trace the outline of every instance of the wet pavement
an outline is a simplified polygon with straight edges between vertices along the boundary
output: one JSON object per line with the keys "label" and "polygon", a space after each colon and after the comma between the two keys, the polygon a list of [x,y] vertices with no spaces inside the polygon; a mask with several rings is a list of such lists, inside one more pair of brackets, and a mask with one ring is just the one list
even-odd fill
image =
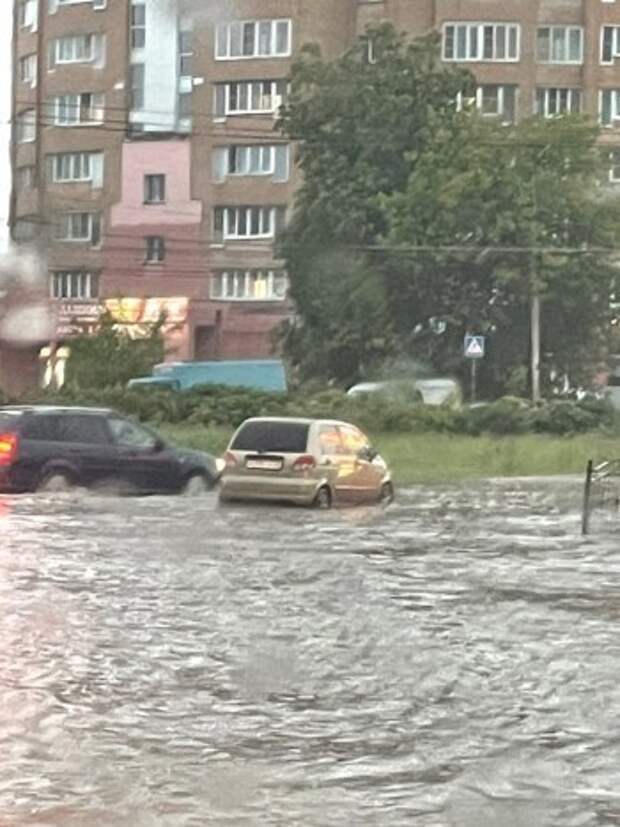
{"label": "wet pavement", "polygon": [[591,538],[579,537],[580,483],[576,480],[486,482],[463,488],[409,489],[390,507],[314,513],[286,508],[217,507],[215,498],[122,500],[87,496],[0,499],[0,827],[178,827],[212,825],[491,827],[586,827],[620,823],[620,523],[596,515]]}

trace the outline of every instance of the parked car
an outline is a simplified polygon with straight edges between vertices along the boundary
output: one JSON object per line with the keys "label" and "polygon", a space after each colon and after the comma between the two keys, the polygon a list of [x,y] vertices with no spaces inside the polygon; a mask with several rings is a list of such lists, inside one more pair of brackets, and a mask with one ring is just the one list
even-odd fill
{"label": "parked car", "polygon": [[390,400],[413,404],[420,403],[431,405],[444,405],[452,407],[459,407],[462,402],[462,392],[459,384],[456,380],[449,378],[437,377],[424,379],[399,379],[359,383],[351,387],[347,392],[349,396],[359,396],[367,394],[379,394]]}
{"label": "parked car", "polygon": [[224,458],[225,466],[221,480],[220,501],[241,500],[275,500],[328,509],[333,504],[372,502],[392,499],[394,491],[390,472],[384,460],[372,447],[367,437],[354,425],[338,421],[286,418],[253,418],[245,421],[234,434]]}
{"label": "parked car", "polygon": [[219,478],[221,467],[218,460],[206,453],[176,448],[170,445],[151,429],[108,409],[48,406],[16,406],[0,408],[0,492],[64,491],[74,486],[109,488],[116,491],[141,494],[197,494],[213,487]]}

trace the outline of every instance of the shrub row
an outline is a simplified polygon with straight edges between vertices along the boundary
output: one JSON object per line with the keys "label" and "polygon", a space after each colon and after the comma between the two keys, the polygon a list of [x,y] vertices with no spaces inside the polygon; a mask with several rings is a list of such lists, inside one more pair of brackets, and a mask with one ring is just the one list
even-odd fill
{"label": "shrub row", "polygon": [[612,408],[603,401],[551,401],[535,406],[523,400],[507,397],[485,405],[456,409],[409,404],[371,395],[364,397],[352,398],[340,391],[332,390],[309,394],[298,393],[286,395],[212,386],[181,393],[160,390],[111,388],[86,392],[66,387],[59,393],[33,397],[27,401],[111,407],[142,420],[154,423],[216,425],[234,428],[249,416],[295,416],[343,419],[357,423],[362,428],[376,432],[437,432],[468,435],[540,433],[567,435],[600,429],[620,430],[620,421]]}

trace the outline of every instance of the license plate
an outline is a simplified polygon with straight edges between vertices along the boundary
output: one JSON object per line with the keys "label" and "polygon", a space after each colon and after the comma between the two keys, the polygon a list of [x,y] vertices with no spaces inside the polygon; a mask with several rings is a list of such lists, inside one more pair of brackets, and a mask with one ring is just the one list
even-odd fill
{"label": "license plate", "polygon": [[276,459],[272,459],[252,458],[246,460],[246,468],[252,470],[259,470],[278,471],[282,469],[283,465],[282,460]]}

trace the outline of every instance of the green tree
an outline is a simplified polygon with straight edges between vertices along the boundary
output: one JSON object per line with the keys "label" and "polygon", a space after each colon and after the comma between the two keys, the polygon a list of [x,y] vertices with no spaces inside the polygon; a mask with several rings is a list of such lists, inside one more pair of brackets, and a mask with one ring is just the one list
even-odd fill
{"label": "green tree", "polygon": [[534,292],[541,297],[543,309],[542,346],[548,365],[569,373],[574,381],[584,381],[600,358],[610,316],[609,297],[615,273],[609,250],[616,244],[619,214],[618,203],[603,186],[606,161],[597,145],[598,129],[584,118],[532,119],[511,127],[495,125],[471,113],[464,113],[436,134],[434,143],[416,158],[405,190],[382,197],[388,231],[383,239],[399,253],[391,255],[389,304],[396,331],[405,337],[412,324],[423,327],[429,317],[440,317],[447,323],[444,337],[427,337],[432,361],[442,369],[454,369],[459,364],[463,335],[468,331],[488,334],[490,350],[484,373],[489,391],[503,392],[510,377],[527,366],[529,350],[528,305]]}
{"label": "green tree", "polygon": [[70,354],[67,364],[66,383],[82,389],[98,389],[116,386],[124,386],[130,379],[150,374],[153,366],[164,359],[165,351],[162,330],[165,319],[160,319],[157,323],[146,326],[145,336],[133,339],[114,320],[110,314],[105,314],[101,320],[98,333],[78,336],[70,341]]}
{"label": "green tree", "polygon": [[352,380],[364,369],[393,350],[390,318],[386,311],[386,286],[373,258],[363,250],[389,230],[380,197],[405,189],[415,159],[433,141],[435,133],[455,116],[454,98],[471,84],[471,75],[439,61],[436,34],[412,41],[397,33],[390,24],[371,27],[351,50],[334,62],[323,61],[317,48],[308,46],[293,66],[290,95],[279,125],[287,136],[299,142],[298,161],[303,177],[292,220],[281,244],[299,317],[284,333],[285,347],[293,361],[301,364],[302,374]]}

